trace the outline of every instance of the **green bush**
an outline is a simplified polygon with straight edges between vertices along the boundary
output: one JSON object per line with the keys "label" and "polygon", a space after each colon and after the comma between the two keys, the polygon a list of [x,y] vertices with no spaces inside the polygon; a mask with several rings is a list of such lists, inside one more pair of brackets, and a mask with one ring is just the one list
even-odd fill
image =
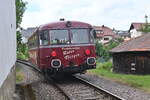
{"label": "green bush", "polygon": [[17,59],[28,59],[28,55],[29,57],[28,52],[28,48],[26,44],[21,44],[18,49],[17,54]]}
{"label": "green bush", "polygon": [[26,56],[21,52],[17,51],[17,59],[26,59]]}
{"label": "green bush", "polygon": [[103,69],[109,71],[111,71],[113,65],[112,62],[106,62],[104,63],[97,63],[97,68],[99,69]]}
{"label": "green bush", "polygon": [[106,47],[100,43],[97,42],[96,45],[96,55],[105,59],[103,60],[107,60],[106,61],[110,58],[109,53],[110,52],[108,52]]}
{"label": "green bush", "polygon": [[119,38],[111,40],[108,44],[105,45],[101,43],[96,42],[96,53],[98,57],[102,57],[105,61],[109,61],[111,57],[111,54],[109,52],[110,50],[117,46],[122,42],[123,42],[123,39],[122,38]]}

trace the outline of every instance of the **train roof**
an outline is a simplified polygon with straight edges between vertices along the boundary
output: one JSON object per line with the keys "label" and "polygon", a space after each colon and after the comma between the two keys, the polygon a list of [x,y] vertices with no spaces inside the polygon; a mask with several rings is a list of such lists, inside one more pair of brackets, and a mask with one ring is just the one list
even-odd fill
{"label": "train roof", "polygon": [[40,26],[39,29],[39,30],[52,29],[60,29],[67,28],[66,24],[69,22],[71,23],[71,26],[69,27],[83,28],[91,28],[92,26],[90,24],[82,22],[76,21],[60,21],[56,22],[53,22],[46,24]]}

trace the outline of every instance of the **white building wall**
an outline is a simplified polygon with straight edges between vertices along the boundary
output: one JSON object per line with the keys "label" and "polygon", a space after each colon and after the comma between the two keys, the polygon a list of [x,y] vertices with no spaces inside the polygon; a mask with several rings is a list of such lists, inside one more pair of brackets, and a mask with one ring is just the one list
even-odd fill
{"label": "white building wall", "polygon": [[137,29],[132,29],[131,31],[130,29],[131,38],[134,38],[142,35],[142,32],[135,30]]}
{"label": "white building wall", "polygon": [[0,0],[0,88],[1,86],[9,73],[11,68],[12,68],[15,63],[16,59],[16,21],[15,4],[15,0]]}
{"label": "white building wall", "polygon": [[[109,42],[109,41],[113,39],[113,37],[111,36],[105,36],[101,39],[100,43],[104,44]],[[108,38],[108,40],[103,39],[105,38]]]}

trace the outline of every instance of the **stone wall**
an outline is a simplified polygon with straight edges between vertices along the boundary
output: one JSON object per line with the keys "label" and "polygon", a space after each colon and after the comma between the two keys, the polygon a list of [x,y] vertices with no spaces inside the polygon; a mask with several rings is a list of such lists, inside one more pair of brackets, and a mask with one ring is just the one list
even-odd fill
{"label": "stone wall", "polygon": [[15,66],[13,67],[12,68],[9,74],[4,82],[0,88],[0,100],[13,100],[13,97],[15,89]]}

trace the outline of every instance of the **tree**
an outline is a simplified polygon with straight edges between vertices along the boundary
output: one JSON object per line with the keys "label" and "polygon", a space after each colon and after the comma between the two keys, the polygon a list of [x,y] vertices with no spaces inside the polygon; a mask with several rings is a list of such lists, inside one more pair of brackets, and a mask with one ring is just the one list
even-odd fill
{"label": "tree", "polygon": [[103,49],[103,45],[100,43],[96,42],[96,52],[97,56],[102,56],[104,50]]}
{"label": "tree", "polygon": [[28,3],[21,1],[23,0],[16,0],[16,23],[17,33],[16,31],[17,37],[17,51],[19,51],[19,47],[20,48],[22,44],[21,45],[22,37],[20,32],[21,28],[20,23],[21,25],[23,15],[26,9],[26,4]]}
{"label": "tree", "polygon": [[115,40],[111,40],[108,45],[107,48],[108,51],[119,45],[121,43],[120,39],[113,39]]}
{"label": "tree", "polygon": [[146,33],[149,32],[150,32],[150,24],[148,22],[148,17],[149,16],[145,15],[145,23],[142,28],[141,31]]}
{"label": "tree", "polygon": [[150,32],[150,25],[149,24],[145,24],[142,28],[142,30],[141,31],[146,33]]}
{"label": "tree", "polygon": [[17,29],[22,27],[19,25],[21,24],[23,15],[26,9],[26,6],[27,2],[23,2],[22,0],[16,0],[16,25]]}
{"label": "tree", "polygon": [[26,9],[26,4],[28,3],[21,1],[23,0],[16,0],[16,23],[17,33],[16,31],[17,39],[17,58],[25,58],[25,54],[27,54],[26,49],[27,51],[27,48],[25,44],[22,44],[21,40],[22,42],[22,37],[20,32],[22,28],[21,25],[23,15]]}
{"label": "tree", "polygon": [[97,42],[96,45],[96,52],[97,56],[101,57],[106,61],[108,61],[111,57],[110,53],[109,52],[110,50],[117,46],[122,42],[124,41],[120,38],[116,39],[114,39],[110,41],[107,45],[103,45],[103,44]]}

